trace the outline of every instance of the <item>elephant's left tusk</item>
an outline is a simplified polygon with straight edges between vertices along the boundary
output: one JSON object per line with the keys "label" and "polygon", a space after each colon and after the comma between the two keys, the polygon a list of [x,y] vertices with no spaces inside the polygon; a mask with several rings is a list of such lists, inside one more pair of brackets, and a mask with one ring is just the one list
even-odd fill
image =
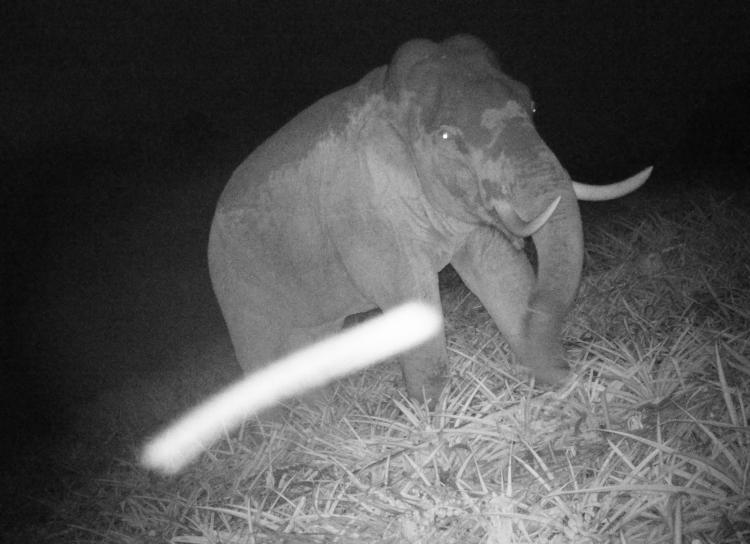
{"label": "elephant's left tusk", "polygon": [[628,194],[634,191],[644,184],[651,174],[653,167],[649,167],[634,175],[622,181],[615,183],[601,186],[585,184],[573,181],[573,187],[578,200],[595,201],[612,200]]}
{"label": "elephant's left tusk", "polygon": [[535,218],[527,222],[520,217],[509,203],[499,200],[493,202],[494,207],[504,225],[510,233],[518,237],[523,238],[530,236],[533,234],[546,223],[554,212],[562,197],[558,196],[546,209]]}

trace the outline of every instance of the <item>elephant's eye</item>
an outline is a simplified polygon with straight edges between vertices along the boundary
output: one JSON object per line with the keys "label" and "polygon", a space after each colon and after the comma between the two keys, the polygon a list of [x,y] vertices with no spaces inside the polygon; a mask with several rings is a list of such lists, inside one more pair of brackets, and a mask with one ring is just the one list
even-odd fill
{"label": "elephant's eye", "polygon": [[441,127],[436,134],[436,139],[438,144],[452,143],[462,153],[467,153],[468,151],[459,130],[453,127]]}

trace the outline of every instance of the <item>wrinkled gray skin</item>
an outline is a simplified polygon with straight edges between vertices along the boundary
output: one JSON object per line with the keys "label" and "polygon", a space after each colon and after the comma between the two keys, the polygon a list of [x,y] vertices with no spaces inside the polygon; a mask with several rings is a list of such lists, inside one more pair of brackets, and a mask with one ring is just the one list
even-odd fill
{"label": "wrinkled gray skin", "polygon": [[[569,373],[560,341],[561,325],[574,300],[581,276],[583,241],[576,191],[588,199],[612,198],[634,189],[648,174],[599,193],[590,186],[575,185],[536,131],[532,121],[533,105],[527,88],[502,73],[491,52],[475,37],[457,36],[438,44],[424,40],[409,41],[398,50],[390,66],[374,69],[358,83],[333,94],[309,107],[253,152],[234,173],[220,198],[210,233],[209,258],[211,278],[240,363],[246,371],[254,370],[294,349],[338,330],[346,316],[378,307],[385,310],[413,298],[440,307],[437,272],[450,262],[469,288],[478,296],[519,359],[541,381],[554,384],[564,380]],[[447,356],[443,333],[402,357],[401,363],[409,396],[435,404],[445,383]],[[539,263],[536,277],[518,241],[532,232]]]}

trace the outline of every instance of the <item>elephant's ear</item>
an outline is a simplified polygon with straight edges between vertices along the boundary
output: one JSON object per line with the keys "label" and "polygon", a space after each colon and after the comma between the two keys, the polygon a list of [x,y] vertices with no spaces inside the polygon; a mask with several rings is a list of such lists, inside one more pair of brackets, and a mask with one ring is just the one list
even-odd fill
{"label": "elephant's ear", "polygon": [[494,53],[484,42],[474,36],[466,34],[460,34],[447,39],[441,43],[441,47],[450,52],[453,57],[460,58],[463,66],[478,74],[496,74],[501,72],[500,66]]}
{"label": "elephant's ear", "polygon": [[419,81],[420,74],[415,72],[414,68],[422,62],[435,55],[439,52],[439,46],[433,42],[425,39],[418,39],[407,42],[397,50],[388,69],[386,79],[386,97],[392,101],[398,101],[402,90],[408,88],[419,93],[422,89],[424,82]]}

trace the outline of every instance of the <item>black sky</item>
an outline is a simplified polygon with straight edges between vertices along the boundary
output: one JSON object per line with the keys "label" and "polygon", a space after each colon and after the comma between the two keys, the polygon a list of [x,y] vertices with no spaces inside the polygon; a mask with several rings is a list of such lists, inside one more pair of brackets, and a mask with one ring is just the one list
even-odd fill
{"label": "black sky", "polygon": [[720,122],[731,125],[734,117],[748,118],[736,94],[750,77],[750,8],[746,2],[663,2],[551,1],[439,2],[334,0],[309,2],[136,2],[24,3],[9,11],[4,30],[2,103],[7,109],[2,135],[17,154],[43,140],[100,140],[113,147],[180,120],[189,112],[201,112],[222,130],[256,142],[315,99],[359,79],[373,67],[387,63],[398,45],[413,37],[439,39],[461,32],[475,33],[496,50],[507,71],[532,87],[539,109],[537,124],[553,149],[576,176],[615,174],[626,167],[660,160],[687,133],[689,118],[707,110],[728,117]]}

